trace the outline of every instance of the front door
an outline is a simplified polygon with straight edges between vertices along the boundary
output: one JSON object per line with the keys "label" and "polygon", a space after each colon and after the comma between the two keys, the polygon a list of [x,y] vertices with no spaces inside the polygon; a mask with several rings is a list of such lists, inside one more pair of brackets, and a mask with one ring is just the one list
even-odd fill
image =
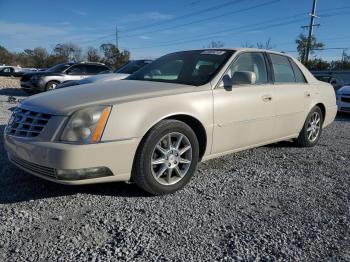
{"label": "front door", "polygon": [[235,62],[230,66],[228,73],[231,77],[237,71],[250,71],[256,74],[257,79],[255,85],[237,85],[232,87],[232,90],[227,90],[221,86],[213,90],[214,104],[214,128],[212,154],[234,150],[264,143],[274,138],[275,112],[274,85],[270,83],[264,54],[260,52],[247,52],[239,55]]}

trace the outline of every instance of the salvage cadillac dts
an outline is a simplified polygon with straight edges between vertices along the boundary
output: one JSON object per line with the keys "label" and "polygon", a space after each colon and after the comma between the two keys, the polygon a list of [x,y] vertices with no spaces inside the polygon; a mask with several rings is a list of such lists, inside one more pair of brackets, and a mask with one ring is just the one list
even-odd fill
{"label": "salvage cadillac dts", "polygon": [[143,189],[153,194],[164,194],[174,192],[188,183],[195,171],[198,162],[230,153],[279,141],[293,139],[297,145],[307,147],[315,146],[320,138],[322,130],[334,120],[337,110],[335,94],[331,85],[316,80],[308,70],[296,60],[286,55],[270,51],[250,49],[206,49],[180,52],[165,55],[124,80],[87,84],[37,95],[24,100],[14,111],[4,132],[6,149],[10,161],[20,168],[36,176],[64,184],[85,184],[118,181],[134,181]]}

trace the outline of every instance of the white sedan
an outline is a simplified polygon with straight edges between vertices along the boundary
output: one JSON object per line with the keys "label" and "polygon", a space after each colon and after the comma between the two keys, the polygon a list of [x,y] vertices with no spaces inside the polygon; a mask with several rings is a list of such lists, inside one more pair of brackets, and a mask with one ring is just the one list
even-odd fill
{"label": "white sedan", "polygon": [[338,110],[340,112],[346,112],[350,113],[350,86],[343,86],[342,88],[338,89],[336,93]]}

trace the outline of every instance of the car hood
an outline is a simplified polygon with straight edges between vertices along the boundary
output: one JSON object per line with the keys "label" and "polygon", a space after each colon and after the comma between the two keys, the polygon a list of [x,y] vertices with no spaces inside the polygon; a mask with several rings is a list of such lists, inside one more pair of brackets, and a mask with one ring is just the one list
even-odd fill
{"label": "car hood", "polygon": [[345,86],[341,87],[341,88],[337,90],[337,94],[342,94],[347,93],[345,94],[350,94],[350,86]]}
{"label": "car hood", "polygon": [[100,81],[95,83],[80,85],[73,88],[63,88],[35,95],[26,99],[21,102],[20,107],[34,111],[57,115],[68,115],[77,110],[85,107],[99,105],[111,105],[142,99],[181,93],[192,92],[201,88],[199,87],[185,85],[159,82],[128,80],[115,80],[113,81]]}
{"label": "car hood", "polygon": [[111,73],[109,74],[102,74],[93,76],[80,80],[81,84],[88,83],[93,83],[99,81],[109,81],[118,80],[126,78],[130,74]]}

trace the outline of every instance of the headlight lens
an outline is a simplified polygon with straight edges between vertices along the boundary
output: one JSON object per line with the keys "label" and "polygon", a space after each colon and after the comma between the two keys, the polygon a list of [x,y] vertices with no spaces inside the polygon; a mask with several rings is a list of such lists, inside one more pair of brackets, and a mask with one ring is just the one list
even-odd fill
{"label": "headlight lens", "polygon": [[79,143],[98,143],[100,140],[109,116],[111,110],[111,106],[97,106],[80,110],[76,112],[72,115],[67,123],[61,136],[61,141]]}

